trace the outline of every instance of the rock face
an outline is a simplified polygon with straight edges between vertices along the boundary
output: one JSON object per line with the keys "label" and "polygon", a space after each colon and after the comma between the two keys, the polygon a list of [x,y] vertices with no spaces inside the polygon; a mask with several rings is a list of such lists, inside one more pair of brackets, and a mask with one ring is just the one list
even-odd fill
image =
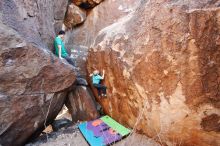
{"label": "rock face", "polygon": [[[54,24],[54,29],[56,34],[58,34],[58,33],[61,29],[64,30],[63,26],[63,22],[66,11],[67,6],[68,4],[68,0],[56,0],[52,1],[50,0],[46,2],[47,4],[47,8],[49,8],[50,14],[53,14],[54,13],[54,20],[52,19],[53,24]],[[48,27],[49,28],[53,25],[49,24]],[[49,45],[51,42],[51,40],[49,40]],[[49,17],[53,18],[53,15]],[[38,1],[41,2],[42,4],[42,1]]]}
{"label": "rock face", "polygon": [[[87,67],[89,73],[96,69],[106,69],[106,74],[105,83],[108,88],[108,99],[100,100],[105,112],[118,121],[135,129],[151,137],[157,138],[157,140],[168,145],[172,145],[179,144],[188,146],[199,145],[205,146],[212,145],[220,145],[220,131],[219,127],[220,107],[219,87],[220,47],[219,39],[220,29],[220,14],[219,1],[210,1],[206,0],[200,1],[193,0],[189,1],[168,1],[164,0],[146,1],[142,0],[139,5],[124,17],[113,24],[101,30],[93,43],[89,52]],[[97,19],[93,26],[99,28],[98,25],[102,20]],[[92,11],[96,12],[96,8]],[[90,19],[88,15],[87,20]]]}
{"label": "rock face", "polygon": [[76,80],[76,84],[79,86],[88,86],[88,84],[87,80],[83,78],[77,77]]}
{"label": "rock face", "polygon": [[86,66],[86,60],[88,52],[88,47],[92,44],[94,40],[97,36],[100,30],[101,30],[107,26],[112,24],[120,18],[126,15],[131,11],[133,7],[135,7],[139,0],[117,0],[113,2],[112,0],[105,0],[98,5],[89,12],[87,17],[84,23],[78,27],[73,28],[73,30],[69,32],[68,32],[67,36],[66,43],[69,48],[73,48],[73,55],[75,59],[76,57],[77,62],[77,66],[78,66],[80,71],[79,71],[81,75],[86,75],[87,71],[85,70]]}
{"label": "rock face", "polygon": [[67,12],[66,14],[64,23],[67,28],[70,29],[71,29],[75,26],[80,24],[84,22],[86,18],[86,12],[81,9],[75,5],[74,4],[70,4],[68,7]]}
{"label": "rock face", "polygon": [[103,1],[104,0],[72,0],[73,2],[74,3],[78,6],[83,7],[81,8],[87,9],[92,8]]}
{"label": "rock face", "polygon": [[136,4],[141,0],[120,0],[112,2],[112,0],[105,0],[97,6],[90,11],[86,20],[82,26],[73,29],[71,33],[68,34],[67,44],[70,45],[85,46],[89,47],[93,42],[100,30],[101,30],[107,26],[112,24],[120,18],[126,15],[131,11],[132,11],[132,8],[136,6]]}
{"label": "rock face", "polygon": [[95,103],[94,98],[95,97],[91,96],[91,91],[85,86],[77,86],[75,90],[69,94],[67,100],[66,105],[70,112],[72,116],[72,120],[73,122],[77,122],[78,120],[82,121],[89,120],[93,120],[99,117],[99,113],[97,111]]}
{"label": "rock face", "polygon": [[53,45],[53,40],[55,36],[55,29],[60,30],[61,28],[63,19],[65,14],[68,1],[66,0],[49,0],[45,1],[39,0],[18,0],[14,1],[10,0],[3,0],[0,4],[1,11],[2,15],[2,22],[19,32],[20,35],[25,38],[26,41],[31,42],[39,46],[46,48],[49,46],[49,49],[52,49]]}
{"label": "rock face", "polygon": [[67,89],[72,85],[75,80],[75,75],[71,66],[62,62],[50,52],[47,46],[50,45],[51,37],[54,37],[54,26],[53,28],[54,19],[61,19],[61,15],[62,11],[55,9],[53,4],[57,1],[46,1],[48,2],[30,0],[26,1],[20,0],[15,1],[9,0],[4,0],[0,2],[0,83],[0,145],[15,146],[23,145],[29,137],[40,131],[44,128],[44,124],[49,123],[54,119],[62,107],[67,95]]}

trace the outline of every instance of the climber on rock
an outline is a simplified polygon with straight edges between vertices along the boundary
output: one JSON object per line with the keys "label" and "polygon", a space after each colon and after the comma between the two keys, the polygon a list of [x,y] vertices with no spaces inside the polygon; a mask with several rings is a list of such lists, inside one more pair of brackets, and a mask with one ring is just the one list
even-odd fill
{"label": "climber on rock", "polygon": [[57,55],[60,59],[64,59],[70,64],[74,66],[75,66],[75,63],[74,62],[67,52],[66,47],[65,49],[64,41],[63,43],[65,36],[65,31],[61,30],[60,32],[59,30],[58,36],[55,38],[54,43],[55,51],[55,55]]}
{"label": "climber on rock", "polygon": [[98,74],[100,73],[98,72],[100,71],[96,70],[91,74],[90,73],[90,77],[92,77],[92,82],[93,86],[97,89],[99,98],[102,96],[104,97],[108,96],[106,95],[106,91],[107,87],[106,86],[101,84],[102,83],[100,83],[102,79],[103,81],[105,74],[105,70],[103,70],[103,72],[102,76]]}

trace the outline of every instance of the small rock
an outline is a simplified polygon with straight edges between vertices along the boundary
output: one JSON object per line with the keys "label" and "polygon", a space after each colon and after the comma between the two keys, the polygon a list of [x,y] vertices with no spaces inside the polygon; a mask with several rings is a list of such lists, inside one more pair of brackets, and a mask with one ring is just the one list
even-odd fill
{"label": "small rock", "polygon": [[60,129],[66,128],[72,124],[73,123],[69,120],[65,118],[63,119],[56,120],[52,123],[52,127],[54,131],[58,131]]}
{"label": "small rock", "polygon": [[81,9],[75,5],[74,4],[70,4],[68,7],[68,8],[64,21],[65,26],[69,29],[71,29],[75,26],[80,24],[84,22],[86,18],[86,12]]}

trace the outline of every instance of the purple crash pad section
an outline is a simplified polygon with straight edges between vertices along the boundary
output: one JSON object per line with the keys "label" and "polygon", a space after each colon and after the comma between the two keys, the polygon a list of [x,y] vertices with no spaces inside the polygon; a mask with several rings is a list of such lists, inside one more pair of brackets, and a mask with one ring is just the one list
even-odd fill
{"label": "purple crash pad section", "polygon": [[[118,133],[116,132],[110,127],[101,120],[99,118],[98,120],[87,122],[87,129],[93,131],[94,136],[97,137],[102,137],[104,140],[104,144],[107,145],[112,143],[121,139],[123,137]],[[95,126],[94,126],[96,123],[100,123]]]}
{"label": "purple crash pad section", "polygon": [[97,119],[97,120],[86,122],[83,123],[79,125],[79,128],[85,138],[91,146],[102,146],[109,145],[113,143],[122,139],[122,136],[118,133],[115,131],[100,119]]}

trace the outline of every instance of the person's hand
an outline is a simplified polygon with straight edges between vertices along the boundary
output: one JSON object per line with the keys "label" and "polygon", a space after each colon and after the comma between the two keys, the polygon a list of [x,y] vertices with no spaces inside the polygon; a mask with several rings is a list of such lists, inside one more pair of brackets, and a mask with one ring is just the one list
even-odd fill
{"label": "person's hand", "polygon": [[63,61],[65,59],[62,57],[59,58]]}
{"label": "person's hand", "polygon": [[103,74],[105,74],[105,70],[103,70]]}

